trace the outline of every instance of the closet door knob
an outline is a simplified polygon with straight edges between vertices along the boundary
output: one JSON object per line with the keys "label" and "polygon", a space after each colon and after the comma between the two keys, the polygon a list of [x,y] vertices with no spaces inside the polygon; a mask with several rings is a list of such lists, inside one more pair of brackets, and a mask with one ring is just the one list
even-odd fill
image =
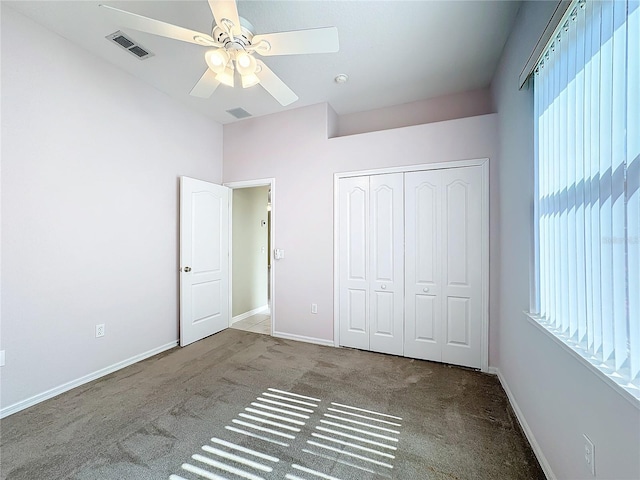
{"label": "closet door knob", "polygon": [[423,288],[423,292],[425,292],[425,293],[429,291],[429,289],[430,288],[427,287]]}
{"label": "closet door knob", "polygon": [[382,284],[384,285],[381,285],[381,289],[384,289],[382,290],[386,289],[386,285]]}

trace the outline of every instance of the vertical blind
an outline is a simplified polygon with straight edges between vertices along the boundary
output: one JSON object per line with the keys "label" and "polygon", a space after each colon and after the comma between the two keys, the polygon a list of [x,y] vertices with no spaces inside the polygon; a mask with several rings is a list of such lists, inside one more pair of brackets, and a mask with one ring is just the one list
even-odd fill
{"label": "vertical blind", "polygon": [[571,5],[535,69],[534,86],[536,129],[536,198],[537,299],[541,322],[553,333],[636,397],[640,399],[640,0],[579,0]]}

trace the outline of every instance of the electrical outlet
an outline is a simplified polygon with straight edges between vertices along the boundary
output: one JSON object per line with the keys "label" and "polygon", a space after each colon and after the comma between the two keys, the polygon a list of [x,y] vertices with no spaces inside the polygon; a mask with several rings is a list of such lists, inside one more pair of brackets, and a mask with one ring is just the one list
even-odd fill
{"label": "electrical outlet", "polygon": [[595,447],[593,443],[586,434],[583,435],[584,443],[584,460],[592,475],[595,477]]}
{"label": "electrical outlet", "polygon": [[95,334],[96,338],[103,337],[105,334],[105,324],[97,324],[95,328]]}
{"label": "electrical outlet", "polygon": [[318,312],[317,304],[311,304],[311,313],[313,314],[317,314]]}

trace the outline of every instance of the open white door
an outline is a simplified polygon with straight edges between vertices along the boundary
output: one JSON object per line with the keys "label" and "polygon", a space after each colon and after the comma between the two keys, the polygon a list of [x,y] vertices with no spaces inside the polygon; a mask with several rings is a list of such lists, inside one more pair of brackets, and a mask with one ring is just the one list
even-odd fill
{"label": "open white door", "polygon": [[184,346],[225,329],[229,325],[229,188],[207,182],[186,177],[180,177],[180,345]]}

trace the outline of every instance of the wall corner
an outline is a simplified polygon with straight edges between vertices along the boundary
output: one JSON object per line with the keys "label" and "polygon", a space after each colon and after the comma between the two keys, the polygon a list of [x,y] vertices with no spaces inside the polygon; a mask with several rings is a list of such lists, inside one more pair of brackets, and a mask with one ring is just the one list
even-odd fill
{"label": "wall corner", "polygon": [[327,123],[327,139],[330,139],[339,136],[339,118],[337,114],[330,104],[326,103],[327,115],[326,119]]}

